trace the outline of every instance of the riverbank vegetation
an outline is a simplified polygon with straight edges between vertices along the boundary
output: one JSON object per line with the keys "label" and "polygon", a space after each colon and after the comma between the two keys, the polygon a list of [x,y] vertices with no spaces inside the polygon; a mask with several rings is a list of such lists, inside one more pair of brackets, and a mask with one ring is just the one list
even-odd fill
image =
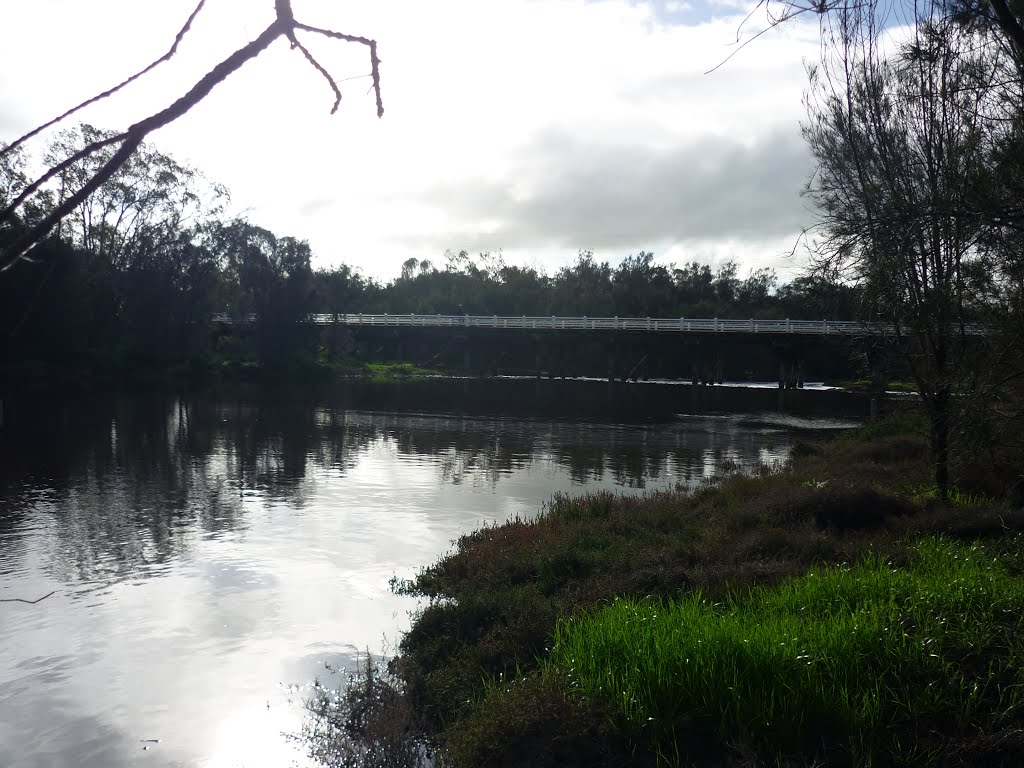
{"label": "riverbank vegetation", "polygon": [[[934,491],[924,418],[905,416],[847,434],[832,444],[799,443],[786,466],[763,466],[754,476],[732,474],[697,490],[622,497],[607,493],[555,497],[538,517],[484,528],[460,538],[452,552],[395,589],[425,600],[390,667],[389,689],[416,718],[418,737],[432,740],[443,764],[455,766],[628,765],[994,765],[1024,760],[1024,656],[1019,609],[1024,593],[1023,463],[1016,454],[1001,452],[990,462],[956,466],[957,492],[942,500]],[[337,736],[339,719],[321,710],[319,739]]]}

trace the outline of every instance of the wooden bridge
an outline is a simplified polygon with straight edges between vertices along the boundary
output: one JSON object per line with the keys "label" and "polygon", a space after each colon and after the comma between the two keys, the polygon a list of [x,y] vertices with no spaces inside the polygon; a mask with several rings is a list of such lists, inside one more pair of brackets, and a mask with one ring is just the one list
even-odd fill
{"label": "wooden bridge", "polygon": [[[781,387],[800,386],[809,370],[822,377],[847,378],[860,375],[866,365],[872,372],[889,368],[889,343],[898,333],[892,324],[833,320],[468,315],[462,314],[313,314],[299,321],[311,329],[320,328],[326,332],[319,341],[331,356],[339,345],[354,344],[363,359],[399,361],[489,375],[499,373],[547,375],[551,377],[608,375],[608,379],[687,378],[700,383],[720,383],[726,378],[769,381],[777,376]],[[221,313],[211,316],[214,323],[247,331],[257,329],[257,316],[239,317]],[[986,334],[982,326],[968,326],[964,333],[973,337]],[[337,336],[335,330],[347,330],[348,341]]]}
{"label": "wooden bridge", "polygon": [[[895,330],[891,324],[877,323],[868,324],[856,321],[769,319],[675,318],[532,316],[410,314],[358,314],[316,314],[309,317],[312,323],[325,326],[336,325],[370,328],[460,328],[486,329],[676,333],[715,333],[830,336],[854,336],[889,335]],[[230,324],[234,322],[252,323],[256,319],[251,315],[242,320],[234,319],[225,312],[213,315],[214,322]]]}

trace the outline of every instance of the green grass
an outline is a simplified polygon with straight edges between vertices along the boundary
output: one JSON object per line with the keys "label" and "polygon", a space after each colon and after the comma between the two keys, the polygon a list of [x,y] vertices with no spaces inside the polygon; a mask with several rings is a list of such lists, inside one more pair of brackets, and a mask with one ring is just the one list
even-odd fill
{"label": "green grass", "polygon": [[[948,490],[945,500],[951,506],[962,509],[981,508],[995,504],[996,500],[984,494],[978,493],[968,493],[954,486]],[[921,502],[933,501],[940,498],[937,487],[932,484],[922,484],[909,486],[906,491],[914,501]]]}
{"label": "green grass", "polygon": [[863,426],[857,429],[845,432],[839,436],[838,442],[847,444],[854,443],[867,443],[888,437],[925,436],[929,435],[929,423],[924,413],[920,411],[910,411],[891,415],[887,418]]}
{"label": "green grass", "polygon": [[905,568],[870,553],[852,567],[818,568],[773,588],[754,588],[715,604],[694,592],[669,601],[618,599],[599,611],[561,625],[546,664],[563,672],[582,695],[614,704],[634,739],[651,739],[673,755],[675,749],[693,753],[709,733],[721,744],[776,755],[839,750],[863,765],[883,756],[891,760],[900,736],[914,738],[918,724],[963,734],[975,726],[989,730],[1003,718],[1011,720],[1024,701],[1018,665],[1024,658],[1018,637],[1020,605],[1024,605],[1024,578],[1010,573],[986,549],[932,537],[917,544]]}
{"label": "green grass", "polygon": [[398,363],[366,363],[364,367],[365,373],[373,379],[390,379],[440,375],[438,370],[420,367],[408,362]]}
{"label": "green grass", "polygon": [[[876,386],[875,382],[868,379],[862,379],[858,380],[841,380],[834,382],[826,382],[828,384],[852,391],[872,391]],[[912,382],[893,381],[885,383],[884,387],[887,391],[908,393],[913,394],[918,392],[918,386]]]}

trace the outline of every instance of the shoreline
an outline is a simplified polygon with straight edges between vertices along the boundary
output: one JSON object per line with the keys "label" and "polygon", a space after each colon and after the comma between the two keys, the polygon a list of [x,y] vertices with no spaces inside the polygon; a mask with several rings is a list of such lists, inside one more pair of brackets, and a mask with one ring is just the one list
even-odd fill
{"label": "shoreline", "polygon": [[917,397],[899,394],[854,392],[833,388],[777,389],[760,383],[731,382],[727,385],[699,385],[684,381],[612,382],[601,379],[573,379],[501,377],[488,378],[396,373],[401,368],[381,368],[366,374],[341,373],[327,369],[266,371],[242,369],[223,375],[196,375],[188,371],[159,371],[128,377],[36,369],[15,375],[9,370],[0,373],[0,395],[12,400],[54,394],[91,395],[127,389],[148,392],[224,391],[249,397],[280,396],[282,382],[287,384],[288,397],[312,396],[355,410],[392,410],[400,412],[446,412],[513,417],[586,418],[632,421],[667,419],[683,414],[782,412],[797,416],[830,417],[861,421],[917,408]]}
{"label": "shoreline", "polygon": [[[1024,758],[1024,693],[1023,620],[997,607],[1024,597],[1024,509],[1004,492],[1022,465],[1018,454],[986,475],[963,467],[962,484],[948,501],[937,500],[929,489],[930,465],[920,417],[905,416],[850,432],[829,443],[799,443],[784,469],[759,468],[752,476],[735,475],[691,492],[660,492],[632,498],[605,493],[556,497],[542,516],[479,529],[461,538],[450,553],[394,588],[424,601],[388,670],[365,675],[345,694],[343,710],[366,705],[366,696],[387,692],[388,707],[369,708],[366,736],[404,750],[437,748],[447,766],[757,765],[764,761],[790,765],[933,765],[939,755],[956,756],[951,765],[1010,765]],[[706,643],[723,632],[722,604],[744,612],[753,595],[773,606],[780,592],[866,570],[853,581],[874,580],[873,561],[914,601],[935,593],[936,610],[952,622],[928,641],[923,618],[897,620],[909,642],[886,645],[884,633],[830,654],[831,670],[876,670],[879,691],[908,675],[911,680],[896,699],[876,696],[873,710],[836,709],[805,728],[778,709],[775,727],[741,728],[703,708],[701,696],[678,711],[671,673],[664,684],[658,663],[639,680],[629,671],[642,664],[620,650],[603,657],[593,644],[603,637],[622,636],[623,650],[656,643],[636,659],[691,659],[680,634],[635,634],[654,619],[636,619],[645,604],[666,615],[688,600],[686,627],[707,624]],[[950,579],[913,581],[939,558],[979,566],[962,579],[985,594],[969,610],[956,594],[941,592]],[[741,701],[758,712],[790,674],[773,653],[750,657],[732,672],[747,680],[754,663],[766,664],[765,680],[784,681],[747,688]],[[832,702],[837,671],[816,677],[786,704],[798,712],[816,712],[808,690]],[[925,695],[931,682],[953,675],[951,686],[937,703]],[[908,650],[934,641],[940,667]],[[653,700],[665,706],[650,716],[638,702],[667,685]],[[728,660],[739,635],[703,660]],[[318,734],[353,745],[353,733],[325,728]],[[883,592],[865,598],[864,611],[884,607]],[[587,673],[572,659],[605,658]],[[603,687],[605,677],[623,681],[620,696]],[[794,627],[817,626],[818,610]],[[946,631],[959,621],[973,630]],[[754,626],[769,626],[754,613]]]}

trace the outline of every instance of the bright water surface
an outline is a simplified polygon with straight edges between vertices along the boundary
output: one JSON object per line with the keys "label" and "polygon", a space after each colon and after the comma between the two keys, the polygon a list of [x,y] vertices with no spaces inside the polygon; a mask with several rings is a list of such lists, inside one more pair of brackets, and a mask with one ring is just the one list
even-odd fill
{"label": "bright water surface", "polygon": [[160,766],[245,766],[255,768],[303,765],[302,749],[281,734],[299,731],[310,682],[318,675],[329,685],[340,683],[324,666],[349,667],[358,652],[392,650],[416,603],[388,591],[391,576],[407,577],[445,552],[456,537],[486,522],[536,514],[554,493],[606,489],[630,493],[697,484],[728,467],[744,468],[785,458],[792,442],[810,429],[835,429],[844,423],[777,418],[752,424],[749,416],[680,416],[667,422],[633,425],[341,410],[308,402],[240,401],[233,398],[113,397],[7,404],[0,421],[0,599],[50,597],[35,605],[0,602],[0,766],[6,768]]}

